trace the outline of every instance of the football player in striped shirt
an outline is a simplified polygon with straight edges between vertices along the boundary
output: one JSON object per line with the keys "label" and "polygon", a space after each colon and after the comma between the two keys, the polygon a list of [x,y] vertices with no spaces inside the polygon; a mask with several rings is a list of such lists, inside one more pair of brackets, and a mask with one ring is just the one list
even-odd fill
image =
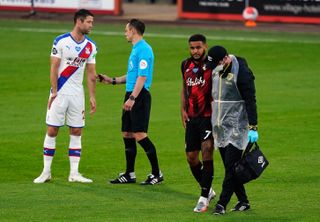
{"label": "football player in striped shirt", "polygon": [[[183,84],[181,95],[181,111],[182,123],[185,129],[185,149],[188,163],[192,173],[199,185],[201,189],[200,197],[193,212],[206,212],[210,201],[214,198],[215,193],[211,187],[213,176],[213,140],[211,122],[211,106],[212,98],[211,96],[212,78],[211,74],[212,70],[205,68],[205,63],[207,60],[206,51],[207,47],[205,35],[200,34],[196,34],[188,38],[190,57],[183,61],[181,65],[182,80]],[[202,162],[199,158],[200,150],[202,155]]]}
{"label": "football player in striped shirt", "polygon": [[51,88],[48,102],[46,119],[47,129],[46,135],[44,140],[43,155],[44,166],[41,175],[32,181],[35,183],[42,183],[51,180],[51,165],[56,148],[56,138],[60,127],[66,124],[69,128],[70,136],[69,150],[70,170],[68,181],[73,182],[91,183],[93,180],[83,177],[78,171],[82,147],[81,140],[82,129],[85,124],[85,108],[83,82],[85,69],[87,73],[87,82],[91,108],[90,113],[92,114],[96,111],[95,90],[95,81],[96,72],[95,68],[97,49],[96,44],[85,35],[89,34],[93,26],[94,15],[89,10],[81,9],[74,14],[74,27],[71,32],[58,36],[54,41],[51,53],[51,61],[50,78]]}

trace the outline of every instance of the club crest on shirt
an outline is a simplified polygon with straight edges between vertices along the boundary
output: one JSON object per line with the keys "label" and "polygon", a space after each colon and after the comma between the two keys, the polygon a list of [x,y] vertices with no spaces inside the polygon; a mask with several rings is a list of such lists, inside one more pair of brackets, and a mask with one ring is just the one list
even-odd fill
{"label": "club crest on shirt", "polygon": [[200,68],[194,68],[192,69],[193,73],[197,73],[199,69]]}
{"label": "club crest on shirt", "polygon": [[77,52],[78,50],[78,53],[81,49],[81,47],[77,46],[75,48]]}
{"label": "club crest on shirt", "polygon": [[139,64],[140,69],[146,69],[148,65],[147,61],[145,60],[141,60]]}

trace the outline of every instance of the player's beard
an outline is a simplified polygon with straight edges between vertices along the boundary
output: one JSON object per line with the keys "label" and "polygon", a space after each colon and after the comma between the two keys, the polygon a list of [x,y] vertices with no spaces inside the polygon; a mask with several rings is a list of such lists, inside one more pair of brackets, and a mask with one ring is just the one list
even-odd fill
{"label": "player's beard", "polygon": [[194,58],[192,55],[192,58],[193,60],[198,62],[201,61],[202,61],[206,54],[206,53],[205,49],[203,53],[199,58]]}
{"label": "player's beard", "polygon": [[88,35],[90,33],[91,29],[83,29],[81,30],[80,30],[83,36],[84,35]]}
{"label": "player's beard", "polygon": [[88,35],[90,32],[90,30],[84,30],[80,32],[84,35]]}

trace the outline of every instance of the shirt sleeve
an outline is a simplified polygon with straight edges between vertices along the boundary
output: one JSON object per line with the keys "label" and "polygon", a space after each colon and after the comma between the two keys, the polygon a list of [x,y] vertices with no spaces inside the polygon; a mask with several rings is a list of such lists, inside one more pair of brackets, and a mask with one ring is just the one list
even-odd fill
{"label": "shirt sleeve", "polygon": [[95,44],[93,44],[93,47],[92,52],[87,61],[88,64],[95,64],[96,62],[96,56],[98,52],[98,50]]}
{"label": "shirt sleeve", "polygon": [[52,47],[51,52],[51,56],[60,58],[61,60],[62,56],[63,53],[62,50],[61,42],[63,41],[59,41],[55,40]]}
{"label": "shirt sleeve", "polygon": [[238,59],[239,63],[239,72],[237,82],[237,86],[242,97],[245,102],[246,109],[248,117],[249,125],[257,125],[258,121],[257,120],[257,114],[256,97],[255,93],[256,93],[254,81],[255,78],[251,70],[244,59]]}
{"label": "shirt sleeve", "polygon": [[180,68],[182,76],[183,77],[184,76],[185,68],[186,64],[188,60],[183,60],[185,61],[182,61]]}
{"label": "shirt sleeve", "polygon": [[152,63],[152,54],[149,50],[145,49],[140,52],[138,58],[138,76],[148,76],[150,69],[153,64]]}

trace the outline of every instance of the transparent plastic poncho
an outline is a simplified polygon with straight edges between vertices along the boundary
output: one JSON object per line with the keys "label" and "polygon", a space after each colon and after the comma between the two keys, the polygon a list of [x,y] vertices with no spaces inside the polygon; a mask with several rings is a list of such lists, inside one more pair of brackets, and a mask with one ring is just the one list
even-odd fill
{"label": "transparent plastic poncho", "polygon": [[219,148],[222,147],[226,147],[229,143],[231,144],[240,150],[242,150],[246,147],[247,143],[248,125],[248,119],[244,100],[243,100],[237,87],[237,79],[239,68],[239,64],[235,56],[230,55],[232,60],[231,72],[222,76],[217,73],[213,73],[212,78],[212,94],[213,98],[212,107],[212,122],[213,132],[215,147]]}

